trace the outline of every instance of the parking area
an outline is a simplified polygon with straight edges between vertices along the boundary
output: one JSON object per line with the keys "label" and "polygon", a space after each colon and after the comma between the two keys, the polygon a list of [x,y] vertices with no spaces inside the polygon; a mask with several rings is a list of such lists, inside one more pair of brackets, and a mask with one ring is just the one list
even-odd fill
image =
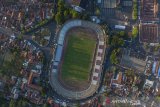
{"label": "parking area", "polygon": [[142,54],[131,50],[123,49],[123,52],[120,64],[121,66],[125,66],[129,68],[131,68],[142,73],[144,72],[146,64],[146,56]]}
{"label": "parking area", "polygon": [[[120,24],[124,25],[127,22],[133,17],[131,17],[132,15],[132,2],[127,2],[123,1],[121,2],[118,0],[101,0],[100,6],[101,12],[101,16],[100,16],[102,20],[103,20],[109,24],[114,25],[116,22],[116,24]],[[115,21],[110,21],[113,20]],[[119,23],[120,22],[122,23]]]}

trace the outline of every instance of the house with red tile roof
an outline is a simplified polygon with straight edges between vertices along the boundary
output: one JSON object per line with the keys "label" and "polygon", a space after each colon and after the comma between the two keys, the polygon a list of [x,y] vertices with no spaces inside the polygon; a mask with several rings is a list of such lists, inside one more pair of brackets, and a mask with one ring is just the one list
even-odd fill
{"label": "house with red tile roof", "polygon": [[110,83],[111,87],[114,86],[120,88],[124,85],[123,78],[123,73],[122,72],[118,72],[120,73],[116,74],[116,76],[114,76],[111,80],[111,85]]}

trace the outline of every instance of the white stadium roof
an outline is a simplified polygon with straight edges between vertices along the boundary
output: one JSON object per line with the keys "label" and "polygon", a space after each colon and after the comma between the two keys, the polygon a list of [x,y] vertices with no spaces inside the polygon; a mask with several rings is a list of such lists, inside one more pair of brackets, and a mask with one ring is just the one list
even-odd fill
{"label": "white stadium roof", "polygon": [[58,45],[57,48],[55,59],[55,61],[58,61],[56,62],[60,61],[62,53],[62,51],[63,47],[60,45]]}

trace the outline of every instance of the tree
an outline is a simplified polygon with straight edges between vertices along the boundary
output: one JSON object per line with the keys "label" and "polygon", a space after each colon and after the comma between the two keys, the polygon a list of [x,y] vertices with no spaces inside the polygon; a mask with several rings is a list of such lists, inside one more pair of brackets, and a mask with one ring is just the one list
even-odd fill
{"label": "tree", "polygon": [[11,100],[9,104],[9,107],[15,107],[15,101],[13,100]]}
{"label": "tree", "polygon": [[98,8],[96,8],[95,14],[98,15],[100,15],[100,9]]}
{"label": "tree", "polygon": [[149,49],[149,43],[144,43],[143,47],[144,45],[144,49],[147,49],[145,50]]}
{"label": "tree", "polygon": [[156,96],[158,97],[155,97],[155,101],[158,103],[160,103],[160,96]]}
{"label": "tree", "polygon": [[118,64],[118,60],[117,56],[120,51],[119,49],[114,49],[111,53],[110,60],[112,64]]}
{"label": "tree", "polygon": [[78,18],[79,16],[78,12],[77,12],[74,10],[72,10],[71,13],[72,14],[72,18]]}
{"label": "tree", "polygon": [[113,36],[111,41],[111,45],[115,47],[119,46],[117,47],[122,46],[124,45],[124,40],[123,39],[116,36]]}
{"label": "tree", "polygon": [[81,106],[79,102],[78,104],[77,102],[76,107],[80,107]]}
{"label": "tree", "polygon": [[64,5],[60,5],[58,8],[59,13],[60,12],[63,12],[65,9]]}
{"label": "tree", "polygon": [[121,37],[125,36],[125,32],[124,31],[120,31],[119,34]]}
{"label": "tree", "polygon": [[18,102],[17,107],[22,107],[22,100],[21,100],[19,101]]}
{"label": "tree", "polygon": [[159,47],[160,46],[155,46],[154,49],[154,51],[158,51]]}
{"label": "tree", "polygon": [[22,100],[22,107],[28,107],[28,103],[24,100]]}
{"label": "tree", "polygon": [[41,95],[44,97],[46,94],[44,87],[41,92]]}
{"label": "tree", "polygon": [[64,4],[63,0],[58,0],[58,7],[64,5]]}
{"label": "tree", "polygon": [[65,10],[63,14],[64,14],[64,18],[67,19],[69,16],[70,15],[68,10]]}
{"label": "tree", "polygon": [[125,72],[126,76],[130,76],[134,77],[134,71],[132,70],[125,70]]}
{"label": "tree", "polygon": [[64,13],[64,17],[67,17],[69,13],[68,10],[65,10]]}
{"label": "tree", "polygon": [[82,19],[84,20],[88,20],[89,19],[89,15],[86,13],[82,15]]}
{"label": "tree", "polygon": [[137,0],[134,0],[133,3],[133,9],[132,16],[133,20],[137,20],[138,16],[138,11]]}
{"label": "tree", "polygon": [[102,27],[104,30],[106,35],[109,35],[109,28],[107,24],[103,24]]}
{"label": "tree", "polygon": [[21,33],[19,36],[18,34],[18,39],[21,40],[23,39],[23,35]]}
{"label": "tree", "polygon": [[2,104],[1,107],[7,107],[6,104]]}
{"label": "tree", "polygon": [[118,42],[119,47],[120,46],[123,46],[125,43],[123,39],[121,37]]}
{"label": "tree", "polygon": [[138,27],[136,26],[135,25],[132,29],[132,37],[135,38],[137,37],[138,33]]}
{"label": "tree", "polygon": [[112,46],[116,46],[119,38],[117,36],[113,36],[111,40],[111,44]]}
{"label": "tree", "polygon": [[59,24],[63,23],[62,22],[62,16],[60,12],[58,12],[55,17],[56,22]]}
{"label": "tree", "polygon": [[42,105],[44,106],[42,107],[49,107],[46,103]]}

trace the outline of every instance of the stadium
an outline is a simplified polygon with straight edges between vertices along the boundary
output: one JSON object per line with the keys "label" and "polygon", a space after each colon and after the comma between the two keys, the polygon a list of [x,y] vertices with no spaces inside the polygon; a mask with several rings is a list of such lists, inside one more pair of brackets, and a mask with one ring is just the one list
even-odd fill
{"label": "stadium", "polygon": [[[68,99],[80,100],[91,96],[97,91],[99,87],[102,70],[105,51],[106,46],[105,43],[105,38],[104,33],[100,26],[91,22],[80,20],[72,20],[67,22],[66,22],[61,29],[58,34],[57,46],[53,57],[53,61],[52,63],[51,70],[49,73],[49,79],[51,87],[60,95]],[[68,87],[68,83],[65,87],[65,81],[67,80],[63,80],[63,79],[70,71],[74,72],[74,70],[78,70],[76,72],[78,76],[76,78],[79,82],[82,79],[78,77],[80,77],[81,73],[77,72],[78,71],[84,71],[85,72],[83,76],[85,75],[89,76],[89,83],[87,87],[85,89],[81,90],[73,90]],[[76,28],[74,29],[82,28],[87,30],[92,29],[95,33],[95,35],[91,34],[88,38],[85,34],[80,38],[73,35],[68,36],[68,32],[71,32],[72,29]],[[68,74],[68,78],[72,78],[72,74]],[[76,64],[77,63],[80,65],[77,65],[82,67],[78,68]],[[84,46],[87,46],[86,50],[83,49]],[[73,60],[78,57],[80,59]],[[74,76],[74,79],[70,79],[74,81],[75,78]],[[80,64],[78,62],[82,61]],[[82,69],[82,68],[86,68],[87,69]],[[79,52],[80,54],[76,53]],[[79,54],[78,55],[78,56],[75,55]],[[61,76],[62,79],[60,79]],[[86,79],[87,78],[83,79],[86,80]],[[96,38],[94,39],[91,38]],[[88,63],[85,62],[90,62]],[[73,66],[70,65],[75,65]]]}

